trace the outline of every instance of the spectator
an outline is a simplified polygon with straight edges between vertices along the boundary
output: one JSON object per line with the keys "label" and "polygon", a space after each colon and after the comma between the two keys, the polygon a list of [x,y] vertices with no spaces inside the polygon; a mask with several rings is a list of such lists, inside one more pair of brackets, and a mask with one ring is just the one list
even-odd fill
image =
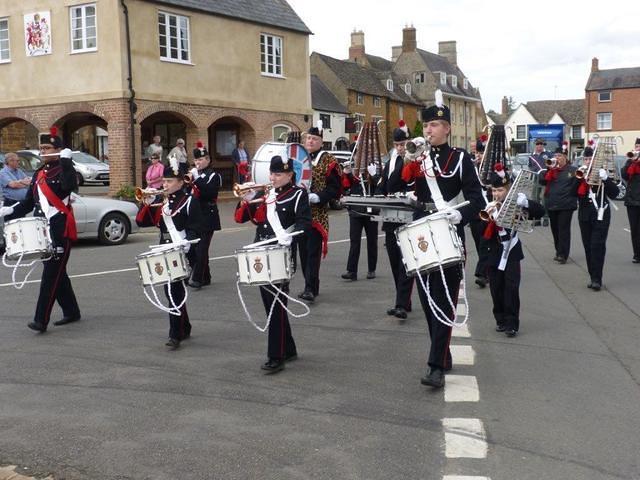
{"label": "spectator", "polygon": [[238,142],[237,148],[233,149],[232,156],[233,163],[236,169],[237,179],[238,177],[238,183],[244,183],[249,167],[249,155],[245,147],[244,139]]}
{"label": "spectator", "polygon": [[161,136],[157,135],[153,137],[153,142],[147,149],[147,157],[150,158],[153,153],[158,153],[162,161],[163,157],[163,148],[160,142],[161,142]]}
{"label": "spectator", "polygon": [[[0,186],[2,190],[2,196],[6,205],[10,206],[17,202],[21,201],[25,199],[32,179],[26,175],[19,167],[19,156],[15,153],[11,152],[6,155],[5,160],[6,165],[0,171]],[[13,219],[13,215],[7,215],[4,221],[9,221]]]}
{"label": "spectator", "polygon": [[141,157],[142,159],[143,165],[147,163],[150,159],[149,158],[148,147],[149,149],[149,142],[145,140],[145,141],[142,142],[142,153]]}
{"label": "spectator", "polygon": [[164,168],[163,164],[160,161],[160,155],[157,153],[153,153],[150,158],[152,163],[147,170],[145,176],[147,183],[147,187],[159,189],[162,188],[162,183]]}
{"label": "spectator", "polygon": [[185,146],[185,142],[183,138],[178,138],[176,142],[176,146],[169,152],[169,156],[175,156],[178,160],[180,168],[184,171],[187,171],[187,160],[188,162],[187,152]]}

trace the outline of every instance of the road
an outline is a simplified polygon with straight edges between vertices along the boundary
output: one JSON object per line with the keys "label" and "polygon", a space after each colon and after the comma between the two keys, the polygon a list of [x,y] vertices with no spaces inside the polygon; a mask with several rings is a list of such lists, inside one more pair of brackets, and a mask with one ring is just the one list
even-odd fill
{"label": "road", "polygon": [[[21,290],[12,289],[8,269],[0,270],[0,295],[3,312],[0,383],[0,464],[18,465],[33,476],[51,474],[67,480],[182,479],[493,479],[640,479],[640,324],[639,265],[632,265],[624,208],[616,213],[610,232],[603,290],[595,293],[586,288],[587,278],[577,225],[573,230],[572,260],[565,265],[554,264],[551,234],[545,227],[523,236],[526,258],[523,264],[521,334],[513,340],[495,332],[488,289],[480,290],[468,278],[469,326],[454,336],[454,367],[443,390],[435,391],[420,385],[419,378],[424,374],[428,342],[425,319],[417,307],[402,324],[384,314],[391,301],[392,280],[381,238],[378,278],[365,281],[364,244],[359,281],[347,283],[339,278],[346,265],[348,220],[344,212],[332,212],[330,252],[322,267],[321,292],[310,316],[291,321],[301,357],[276,376],[264,376],[259,368],[266,355],[266,339],[245,320],[236,292],[233,250],[253,239],[253,229],[231,223],[232,203],[222,204],[224,231],[215,234],[212,249],[213,285],[189,295],[188,306],[194,336],[173,353],[164,346],[168,330],[167,317],[144,299],[132,259],[157,241],[155,231],[144,230],[119,247],[103,247],[94,242],[82,242],[72,253],[69,269],[83,315],[83,321],[37,334],[25,328],[33,313],[39,283],[29,283]],[[256,287],[244,288],[244,298],[256,318],[265,319]],[[301,290],[300,274],[293,279],[292,293]]]}

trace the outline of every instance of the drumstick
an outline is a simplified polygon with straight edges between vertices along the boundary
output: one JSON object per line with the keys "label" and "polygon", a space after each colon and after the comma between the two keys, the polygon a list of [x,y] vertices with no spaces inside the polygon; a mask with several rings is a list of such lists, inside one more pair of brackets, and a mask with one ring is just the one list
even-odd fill
{"label": "drumstick", "polygon": [[[172,242],[170,243],[163,244],[157,245],[150,245],[149,248],[153,250],[171,248],[178,245]],[[201,240],[198,238],[198,239],[189,240],[185,240],[181,243],[195,244],[197,243]]]}
{"label": "drumstick", "polygon": [[[277,237],[273,237],[273,238],[268,239],[250,244],[243,247],[244,248],[252,248],[261,246],[266,245],[275,241],[277,241]],[[291,233],[291,237],[304,233],[304,231],[296,231]]]}

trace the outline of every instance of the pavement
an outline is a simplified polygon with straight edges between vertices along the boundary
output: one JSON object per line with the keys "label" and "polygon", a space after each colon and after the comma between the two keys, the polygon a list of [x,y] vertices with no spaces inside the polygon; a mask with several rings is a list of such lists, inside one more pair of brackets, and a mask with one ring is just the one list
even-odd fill
{"label": "pavement", "polygon": [[[366,281],[366,247],[363,242],[358,282],[341,281],[348,250],[348,219],[344,211],[332,212],[330,252],[321,269],[321,292],[308,317],[291,321],[300,356],[278,375],[264,376],[259,367],[266,357],[266,338],[244,318],[236,292],[233,250],[252,241],[254,229],[232,223],[233,202],[221,203],[224,230],[214,235],[212,250],[213,285],[189,294],[188,307],[194,334],[178,351],[166,351],[168,319],[143,298],[133,257],[156,242],[157,233],[146,229],[119,247],[105,247],[84,240],[72,251],[69,271],[83,314],[82,321],[37,334],[28,330],[39,285],[36,281],[17,291],[10,286],[10,270],[0,269],[0,304],[3,308],[0,383],[0,465],[17,465],[21,475],[71,480],[180,479],[439,479],[452,480],[493,479],[640,479],[640,354],[637,347],[640,334],[639,265],[632,264],[625,208],[615,213],[610,232],[603,291],[590,292],[577,225],[573,229],[571,260],[564,266],[554,263],[550,230],[538,227],[532,235],[522,235],[526,258],[523,263],[521,333],[513,340],[495,332],[488,289],[479,290],[468,277],[466,288],[470,313],[468,328],[455,330],[454,367],[443,390],[428,389],[418,383],[425,370],[428,339],[424,318],[414,291],[414,309],[405,323],[384,314],[392,302],[392,279],[381,237],[377,279]],[[243,288],[244,299],[255,318],[265,321],[257,287]],[[291,292],[297,293],[302,286],[300,273],[293,280]],[[53,320],[61,314],[55,306]]]}

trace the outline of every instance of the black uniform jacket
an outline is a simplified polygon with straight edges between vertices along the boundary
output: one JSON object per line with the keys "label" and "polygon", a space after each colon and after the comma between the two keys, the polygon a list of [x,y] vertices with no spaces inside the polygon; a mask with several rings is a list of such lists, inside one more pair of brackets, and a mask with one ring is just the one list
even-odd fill
{"label": "black uniform jacket", "polygon": [[199,172],[199,176],[193,180],[194,191],[198,191],[197,198],[202,214],[202,226],[201,230],[205,232],[221,230],[220,218],[217,204],[218,192],[222,185],[222,177],[211,168],[207,168]]}
{"label": "black uniform jacket", "polygon": [[[13,205],[15,218],[23,217],[35,209],[34,216],[44,217],[45,215],[41,208],[38,188],[36,185],[37,179],[41,170],[45,172],[46,183],[56,196],[63,200],[69,196],[75,190],[77,190],[77,177],[71,159],[61,159],[47,162],[36,171],[32,178],[30,187],[24,200],[17,204]],[[63,241],[66,223],[66,215],[62,213],[56,213],[49,221],[51,239],[54,245],[61,245]]]}
{"label": "black uniform jacket", "polygon": [[407,184],[402,180],[402,171],[404,164],[404,158],[396,153],[396,157],[393,171],[389,175],[391,160],[385,163],[379,182],[376,189],[375,193],[381,195],[387,195],[399,192],[406,192],[408,188]]}
{"label": "black uniform jacket", "polygon": [[[586,195],[578,195],[578,217],[579,221],[597,221],[598,211],[587,191]],[[602,183],[604,190],[604,196],[603,205],[606,209],[605,212],[611,208],[610,205],[609,198],[616,198],[619,192],[619,189],[615,182],[610,177]],[[592,189],[595,196],[596,203],[600,205],[601,194],[597,191],[598,187],[585,185],[585,188]]]}
{"label": "black uniform jacket", "polygon": [[[276,190],[277,195],[276,200],[276,209],[282,228],[287,229],[293,225],[294,227],[293,231],[308,231],[311,227],[311,211],[306,190],[300,187],[290,184]],[[266,240],[275,236],[274,232],[267,219],[265,203],[253,203],[241,202],[236,206],[235,218],[236,222],[243,223],[250,221],[258,226],[255,237],[255,241]]]}
{"label": "black uniform jacket", "polygon": [[[178,232],[186,231],[186,240],[193,240],[200,237],[202,222],[202,216],[200,208],[196,201],[190,194],[186,193],[182,190],[179,190],[173,194],[168,195],[168,200],[169,209],[172,213],[177,212],[172,217],[173,222]],[[144,205],[136,217],[137,224],[142,227],[153,226],[159,226],[161,233],[160,243],[171,243],[171,239],[169,235],[168,230],[163,218],[161,206],[154,206]]]}
{"label": "black uniform jacket", "polygon": [[640,174],[629,175],[629,169],[633,166],[635,170],[640,163],[640,160],[628,160],[621,170],[621,176],[627,183],[625,199],[624,206],[640,206]]}
{"label": "black uniform jacket", "polygon": [[[492,228],[488,226],[489,231],[493,231],[491,237],[487,239],[485,230],[485,242],[482,242],[482,248],[486,249],[487,255],[487,265],[492,266],[498,266],[502,257],[503,249],[502,241],[510,240],[513,232],[509,229],[504,229],[506,236],[500,236],[497,228]],[[527,209],[523,209],[528,213],[530,219],[539,219],[544,215],[545,211],[544,207],[539,203],[529,199],[529,205]],[[524,257],[521,241],[518,241],[513,247],[509,254],[508,261],[521,261]]]}
{"label": "black uniform jacket", "polygon": [[549,184],[544,193],[545,207],[549,210],[575,210],[577,207],[577,187],[579,183],[579,179],[575,176],[576,167],[567,164],[564,168],[557,169],[555,179],[549,182],[547,179],[547,170],[540,171],[538,179],[540,184],[546,186]]}

